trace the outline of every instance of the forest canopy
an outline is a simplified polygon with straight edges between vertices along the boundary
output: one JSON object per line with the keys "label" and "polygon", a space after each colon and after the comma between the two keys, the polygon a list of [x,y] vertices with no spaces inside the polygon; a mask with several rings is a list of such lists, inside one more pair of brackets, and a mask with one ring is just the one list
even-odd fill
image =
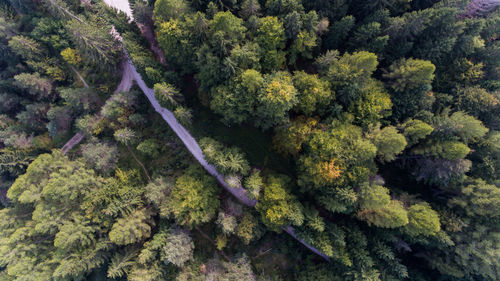
{"label": "forest canopy", "polygon": [[0,0],[0,281],[127,280],[131,281],[190,280],[300,280],[392,281],[399,280],[500,281],[500,2],[493,0],[373,0],[123,0],[118,10],[111,1],[27,0]]}

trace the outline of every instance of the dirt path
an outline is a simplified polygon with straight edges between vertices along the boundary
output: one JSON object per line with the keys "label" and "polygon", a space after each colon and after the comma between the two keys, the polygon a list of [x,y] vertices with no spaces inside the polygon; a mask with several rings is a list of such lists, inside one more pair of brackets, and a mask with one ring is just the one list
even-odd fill
{"label": "dirt path", "polygon": [[207,162],[200,147],[197,142],[183,126],[178,122],[172,112],[165,108],[161,107],[159,103],[154,96],[154,90],[148,87],[147,86],[140,75],[136,70],[129,58],[127,53],[127,57],[129,62],[129,67],[132,71],[135,80],[150,102],[157,113],[159,113],[181,140],[189,151],[195,158],[205,169],[209,173],[216,178],[221,185],[229,192],[235,196],[242,203],[247,206],[254,207],[258,201],[249,198],[246,194],[246,190],[242,186],[232,188],[226,183],[223,176],[216,171],[215,167]]}
{"label": "dirt path", "polygon": [[[146,96],[157,113],[159,113],[162,117],[181,140],[189,151],[208,173],[215,177],[219,183],[223,188],[234,196],[243,204],[250,207],[255,207],[257,201],[248,197],[247,192],[241,185],[236,187],[231,187],[225,182],[224,177],[216,171],[215,167],[207,162],[201,149],[197,142],[190,134],[176,119],[172,112],[165,108],[161,107],[154,95],[154,90],[148,87],[143,80],[141,76],[137,71],[130,58],[127,51],[123,48],[127,60],[128,66],[124,66],[124,78],[126,72],[128,77],[129,68],[133,77],[133,78]],[[329,257],[300,238],[296,236],[294,228],[291,226],[284,226],[283,230],[310,250],[324,259],[330,261]],[[113,31],[118,40],[122,41],[121,37],[113,27]],[[126,2],[128,6],[128,0],[115,0],[117,1]]]}
{"label": "dirt path", "polygon": [[[128,57],[122,60],[121,65],[122,72],[122,76],[121,80],[116,89],[113,94],[120,92],[126,92],[130,90],[133,84],[134,79],[132,70],[129,66],[130,59]],[[67,141],[61,149],[63,154],[65,154],[72,149],[82,141],[84,137],[84,133],[80,131],[75,134],[69,141]],[[71,66],[71,68],[76,74],[83,84],[85,88],[90,88],[86,82],[80,74],[75,68]]]}

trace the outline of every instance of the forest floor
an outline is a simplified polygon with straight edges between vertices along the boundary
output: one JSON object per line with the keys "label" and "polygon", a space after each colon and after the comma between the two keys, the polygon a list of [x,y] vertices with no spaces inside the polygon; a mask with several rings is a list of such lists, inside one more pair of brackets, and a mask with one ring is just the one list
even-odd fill
{"label": "forest floor", "polygon": [[216,114],[203,104],[198,95],[198,90],[191,78],[185,78],[182,87],[182,92],[188,107],[193,110],[192,124],[190,130],[195,138],[199,140],[204,137],[209,137],[215,139],[228,146],[235,146],[241,149],[245,153],[248,160],[252,166],[260,169],[265,172],[271,169],[275,172],[293,176],[293,163],[288,159],[283,157],[275,152],[272,146],[272,131],[270,130],[264,132],[257,128],[249,124],[245,124],[228,126],[220,121],[221,116]]}

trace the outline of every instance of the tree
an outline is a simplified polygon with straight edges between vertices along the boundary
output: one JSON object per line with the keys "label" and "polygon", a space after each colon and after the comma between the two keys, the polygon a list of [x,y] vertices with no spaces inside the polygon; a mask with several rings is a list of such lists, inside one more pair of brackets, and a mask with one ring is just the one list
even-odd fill
{"label": "tree", "polygon": [[378,22],[371,22],[360,26],[354,31],[352,35],[349,39],[347,44],[351,49],[368,51],[377,54],[380,58],[388,41],[389,36],[384,34],[381,29],[381,24]]}
{"label": "tree", "polygon": [[303,116],[296,117],[296,119],[285,125],[279,126],[275,128],[275,134],[273,137],[273,143],[276,150],[280,153],[284,155],[288,155],[297,156],[302,149],[302,146],[307,139],[314,130],[318,123],[318,120],[313,118],[307,118]]}
{"label": "tree", "polygon": [[382,207],[377,208],[373,209],[369,209],[358,212],[358,216],[365,221],[370,225],[374,225],[378,227],[387,228],[395,228],[403,226],[408,224],[409,222],[407,211],[404,208],[402,202],[395,200],[391,200],[388,204]]}
{"label": "tree", "polygon": [[[189,29],[186,22],[177,19],[174,19],[160,23],[157,22],[157,37],[158,43],[161,48],[162,49],[166,59],[171,66],[182,73],[188,73],[192,71],[194,67],[195,51],[196,50],[194,44],[191,39],[193,35]],[[206,19],[201,18],[202,24],[206,30]],[[200,31],[200,36],[206,32]]]}
{"label": "tree", "polygon": [[114,137],[118,142],[123,144],[126,146],[136,143],[137,139],[137,136],[135,132],[129,128],[122,128],[124,129],[119,129],[114,132]]}
{"label": "tree", "polygon": [[225,12],[219,12],[214,15],[213,19],[209,21],[208,25],[207,38],[211,45],[213,51],[221,56],[228,55],[230,51],[235,45],[239,43],[243,40],[246,29],[241,18],[234,16],[231,12],[227,11]]}
{"label": "tree", "polygon": [[297,91],[293,85],[291,76],[286,72],[281,71],[265,76],[265,86],[259,91],[258,100],[258,104],[255,113],[255,124],[265,130],[273,126],[284,122],[288,120],[288,111],[296,105],[298,101],[297,98]]}
{"label": "tree", "polygon": [[84,159],[88,166],[93,168],[106,174],[110,173],[115,167],[117,163],[118,159],[118,151],[116,145],[100,142],[91,142],[81,146],[82,158]]}
{"label": "tree", "polygon": [[296,11],[293,12],[285,16],[284,20],[285,34],[287,39],[291,40],[295,39],[301,30],[302,28],[302,22],[300,14]]}
{"label": "tree", "polygon": [[218,189],[215,180],[211,177],[207,175],[199,168],[192,167],[181,176],[178,177],[165,203],[161,207],[162,213],[165,217],[171,213],[180,225],[185,225],[191,228],[199,224],[210,221],[214,216],[219,206],[219,202],[217,196]]}
{"label": "tree", "polygon": [[465,113],[461,111],[457,111],[447,117],[446,111],[442,116],[435,118],[433,126],[435,128],[434,135],[439,133],[445,135],[458,137],[467,143],[475,142],[485,135],[489,130],[489,129],[484,126],[481,121],[472,116]]}
{"label": "tree", "polygon": [[69,106],[71,106],[76,113],[84,112],[88,113],[95,109],[99,103],[99,98],[93,89],[87,88],[58,88],[57,90],[59,94]]}
{"label": "tree", "polygon": [[152,27],[154,23],[152,16],[153,16],[153,7],[148,2],[144,1],[137,1],[132,5],[132,9],[134,18],[134,20],[146,26]]}
{"label": "tree", "polygon": [[186,262],[193,259],[193,255],[194,245],[192,240],[187,231],[183,230],[179,228],[175,228],[170,230],[167,236],[165,245],[163,247],[163,255],[166,263],[171,263],[179,267],[183,267]]}
{"label": "tree", "polygon": [[248,193],[247,193],[250,198],[257,199],[260,197],[260,191],[262,190],[264,183],[263,185],[263,180],[260,174],[260,170],[254,169],[250,175],[250,176],[246,177],[243,184]]}
{"label": "tree", "polygon": [[228,124],[239,124],[252,117],[257,101],[257,97],[261,89],[264,85],[264,79],[258,71],[252,69],[248,69],[241,73],[241,75],[233,80],[233,84],[226,86],[219,86],[212,91],[211,109],[223,116],[222,121]]}
{"label": "tree", "polygon": [[472,165],[472,161],[465,159],[452,160],[444,159],[434,159],[424,158],[416,161],[416,164],[413,168],[413,174],[417,180],[425,182],[429,184],[437,184],[442,186],[446,186],[451,182],[460,182],[463,178],[465,174],[469,171]]}
{"label": "tree", "polygon": [[262,196],[256,206],[257,210],[260,212],[262,221],[266,226],[275,231],[280,231],[280,228],[289,224],[300,225],[304,222],[304,217],[302,213],[302,207],[295,197],[289,193],[286,186],[289,185],[289,178],[280,174],[279,176],[270,176],[266,178]]}
{"label": "tree", "polygon": [[155,139],[147,139],[138,144],[137,149],[139,151],[145,155],[154,158],[158,157],[160,152],[159,151],[160,148],[159,145]]}
{"label": "tree", "polygon": [[193,110],[189,108],[182,106],[178,106],[173,112],[175,117],[182,125],[187,127],[188,126],[192,124],[193,116]]}
{"label": "tree", "polygon": [[384,75],[384,77],[390,80],[390,84],[393,89],[397,91],[402,92],[422,87],[424,85],[430,85],[434,77],[434,72],[436,68],[430,61],[415,59],[412,58],[408,59],[401,59],[393,63],[389,68],[390,72]]}
{"label": "tree", "polygon": [[[87,169],[82,161],[72,161],[57,150],[49,154],[42,154],[30,164],[24,175],[18,177],[7,193],[12,203],[11,207],[2,209],[0,213],[3,222],[0,228],[2,246],[0,250],[3,264],[7,267],[6,274],[12,278],[21,278],[27,280],[46,280],[51,279],[78,278],[99,267],[103,264],[108,242],[103,239],[106,229],[102,228],[86,216],[81,206],[94,191],[99,190],[105,181],[91,170]],[[51,260],[51,266],[47,266],[46,260]]]}
{"label": "tree", "polygon": [[200,146],[202,149],[208,162],[216,166],[217,170],[223,174],[236,174],[247,175],[250,169],[250,166],[243,153],[239,148],[235,147],[226,148],[220,143],[215,140],[208,138],[204,138],[200,140]]}
{"label": "tree", "polygon": [[235,217],[229,214],[227,214],[223,212],[219,212],[218,217],[216,222],[218,226],[222,231],[224,234],[229,235],[234,233],[237,226],[237,222]]}
{"label": "tree", "polygon": [[170,110],[173,110],[178,104],[180,100],[181,102],[182,97],[178,89],[177,89],[172,85],[163,82],[161,83],[156,83],[154,86],[154,94],[156,99],[157,99],[161,106],[166,108]]}
{"label": "tree", "polygon": [[17,119],[27,130],[42,131],[46,129],[47,113],[49,109],[49,105],[46,103],[34,103],[26,105],[26,106],[24,111],[19,112],[16,116]]}
{"label": "tree", "polygon": [[457,109],[468,113],[477,117],[483,121],[488,121],[494,118],[493,113],[495,112],[494,108],[498,106],[499,102],[498,98],[491,93],[484,89],[477,86],[471,87],[461,88],[457,89],[456,93]]}
{"label": "tree", "polygon": [[244,0],[242,4],[241,5],[241,9],[240,13],[239,13],[242,18],[247,19],[251,17],[252,16],[258,16],[260,11],[260,5],[258,0]]}
{"label": "tree", "polygon": [[77,52],[76,50],[69,47],[65,49],[60,53],[64,60],[70,64],[72,65],[76,65],[80,63],[82,61],[81,57]]}
{"label": "tree", "polygon": [[9,47],[11,48],[13,52],[20,56],[24,59],[28,60],[32,60],[34,59],[38,60],[44,55],[44,51],[38,42],[28,37],[22,35],[18,35],[12,37],[8,43]]}
{"label": "tree", "polygon": [[430,134],[431,134],[434,129],[432,126],[420,120],[416,119],[411,119],[407,121],[402,125],[403,129],[403,134],[408,142],[408,146],[411,146],[418,143],[421,139],[423,139]]}
{"label": "tree", "polygon": [[317,112],[322,113],[333,99],[335,97],[330,88],[327,81],[323,80],[316,75],[311,75],[301,71],[294,72],[293,83],[298,92],[298,102],[295,110],[309,116],[313,115]]}
{"label": "tree", "polygon": [[369,137],[377,149],[377,156],[383,161],[389,162],[394,160],[398,154],[399,154],[403,151],[407,144],[407,142],[404,136],[398,132],[396,128],[392,126],[388,126],[381,129],[379,127],[375,129],[371,133]]}
{"label": "tree", "polygon": [[150,237],[151,233],[151,227],[148,223],[151,214],[145,209],[139,209],[126,216],[117,220],[113,225],[109,233],[109,237],[110,241],[118,245],[126,245],[140,242]]}
{"label": "tree", "polygon": [[52,94],[53,87],[51,82],[49,79],[41,77],[39,73],[35,73],[31,74],[27,73],[23,73],[15,76],[14,77],[18,86],[27,90],[33,96],[38,99],[47,99],[51,98]]}
{"label": "tree", "polygon": [[311,31],[306,31],[304,30],[299,32],[292,45],[289,51],[289,64],[294,65],[299,57],[306,59],[313,59],[313,49],[317,46],[318,40],[317,35]]}
{"label": "tree", "polygon": [[359,196],[359,205],[362,210],[368,210],[375,209],[387,206],[391,202],[391,198],[389,194],[389,189],[380,185],[370,185],[366,183],[361,186]]}
{"label": "tree", "polygon": [[248,213],[246,213],[241,220],[238,225],[236,230],[236,234],[247,245],[252,241],[259,238],[261,234],[261,230],[259,228],[259,224],[257,218],[255,218],[252,214]]}
{"label": "tree", "polygon": [[279,21],[277,17],[268,16],[260,19],[260,25],[256,32],[255,39],[261,49],[261,64],[263,69],[270,71],[275,69],[279,69],[285,64],[285,53],[281,51],[285,46],[285,36],[283,24]]}
{"label": "tree", "polygon": [[440,230],[440,225],[439,216],[437,212],[433,210],[427,203],[419,203],[411,206],[408,210],[408,215],[409,223],[405,227],[405,229],[410,235],[415,236],[421,235],[428,236],[435,236]]}
{"label": "tree", "polygon": [[449,201],[449,205],[458,207],[463,212],[469,216],[474,217],[474,216],[495,219],[497,219],[499,215],[498,211],[499,207],[498,203],[500,199],[500,189],[494,185],[488,184],[484,181],[480,179],[468,179],[460,189],[461,194],[457,197],[454,198]]}
{"label": "tree", "polygon": [[337,21],[333,22],[331,26],[326,34],[325,39],[323,44],[325,49],[330,50],[334,50],[338,49],[344,43],[355,24],[355,18],[350,15],[344,17]]}
{"label": "tree", "polygon": [[155,2],[153,13],[153,21],[159,25],[163,22],[169,21],[171,19],[175,19],[180,17],[189,10],[189,5],[183,0],[160,0]]}
{"label": "tree", "polygon": [[299,178],[298,182],[301,187],[311,190],[322,190],[320,191],[334,190],[340,187],[349,187],[349,189],[367,180],[373,170],[373,160],[376,155],[376,147],[368,140],[363,138],[361,128],[344,121],[335,120],[326,130],[315,130],[308,139],[305,145],[305,152],[299,159]]}
{"label": "tree", "polygon": [[362,52],[346,53],[341,57],[334,53],[327,53],[324,57],[320,59],[321,67],[324,68],[323,72],[336,94],[338,100],[351,111],[358,111],[358,115],[360,119],[367,115],[378,114],[390,108],[391,105],[390,100],[379,84],[371,78],[372,73],[376,70],[378,63],[376,55],[372,53],[361,51]]}
{"label": "tree", "polygon": [[71,37],[71,39],[84,59],[96,66],[103,67],[107,67],[116,65],[120,54],[120,48],[106,28],[102,27],[94,26],[90,24],[85,24],[75,20],[69,22],[67,27]]}

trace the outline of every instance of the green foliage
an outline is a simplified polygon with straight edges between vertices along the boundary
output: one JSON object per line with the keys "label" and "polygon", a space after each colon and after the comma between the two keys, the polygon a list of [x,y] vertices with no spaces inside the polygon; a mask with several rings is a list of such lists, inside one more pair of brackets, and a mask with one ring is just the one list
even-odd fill
{"label": "green foliage", "polygon": [[278,152],[284,155],[288,155],[297,156],[300,151],[302,150],[302,146],[307,139],[314,130],[318,123],[318,120],[313,118],[307,118],[303,116],[296,117],[296,119],[285,125],[280,126],[275,128],[275,134],[273,138],[273,142],[274,146]]}
{"label": "green foliage", "polygon": [[243,24],[243,22],[239,17],[234,16],[231,12],[227,11],[225,12],[220,12],[214,15],[213,19],[208,22],[207,36],[212,48],[216,54],[229,54],[231,48],[243,40],[246,29]]}
{"label": "green foliage", "polygon": [[311,75],[301,71],[299,72],[295,72],[293,78],[293,83],[298,92],[298,102],[296,106],[296,111],[310,116],[316,112],[321,112],[325,110],[325,109],[334,98],[334,93],[330,92],[329,86],[327,82],[317,77],[317,75]]}
{"label": "green foliage", "polygon": [[472,179],[467,181],[461,189],[461,196],[453,198],[449,203],[450,205],[459,207],[469,216],[482,216],[486,218],[496,219],[499,215],[498,209],[499,207],[498,202],[500,199],[500,190],[497,186],[489,184],[479,179]]}
{"label": "green foliage", "polygon": [[266,178],[263,193],[256,207],[259,212],[260,212],[262,221],[266,226],[275,231],[279,231],[280,228],[289,224],[300,225],[304,222],[304,217],[301,204],[297,201],[296,197],[289,193],[286,186],[289,185],[289,178],[280,174],[279,176],[270,176]]}
{"label": "green foliage", "polygon": [[160,83],[158,83],[154,85],[154,94],[156,99],[157,99],[161,106],[166,108],[172,110],[176,107],[181,99],[182,96],[181,96],[179,91],[173,86],[164,82]]}
{"label": "green foliage", "polygon": [[182,106],[178,106],[173,112],[176,119],[183,125],[188,127],[192,123],[193,115],[192,110],[186,107]]}
{"label": "green foliage", "polygon": [[246,178],[243,185],[248,192],[248,196],[251,198],[258,199],[260,195],[260,193],[264,185],[263,180],[263,179],[260,174],[260,170],[254,169],[250,175]]}
{"label": "green foliage", "polygon": [[412,119],[407,121],[402,125],[403,129],[403,134],[408,142],[408,146],[411,146],[417,143],[422,139],[429,135],[434,129],[432,126],[420,120],[416,119]]}
{"label": "green foliage", "polygon": [[492,116],[489,116],[494,109],[499,103],[498,96],[496,96],[484,89],[477,86],[473,87],[461,88],[457,90],[456,98],[457,100],[457,108],[466,112],[472,115],[478,116],[482,120],[488,120],[492,118]]}
{"label": "green foliage", "polygon": [[41,77],[39,73],[35,73],[31,74],[27,73],[23,73],[15,76],[14,77],[18,86],[27,90],[30,94],[39,99],[47,98],[51,95],[53,88],[51,81],[47,78]]}
{"label": "green foliage", "polygon": [[403,151],[407,144],[407,142],[404,136],[398,132],[396,128],[392,126],[388,126],[381,129],[377,128],[373,131],[369,137],[377,149],[377,156],[383,161],[391,161],[395,159],[397,155]]}
{"label": "green foliage", "polygon": [[210,106],[213,111],[223,116],[222,122],[229,124],[239,124],[251,118],[252,117],[254,108],[257,102],[257,96],[264,84],[264,79],[258,71],[252,69],[248,69],[241,73],[241,75],[234,79],[234,83],[227,86],[219,86],[212,91],[212,98]]}
{"label": "green foliage", "polygon": [[365,210],[358,212],[358,216],[365,221],[370,225],[374,225],[378,227],[387,228],[394,228],[403,226],[409,223],[408,215],[401,202],[396,200],[391,200],[387,205],[373,209]]}
{"label": "green foliage", "polygon": [[138,144],[137,149],[137,150],[146,155],[150,157],[155,158],[159,156],[159,149],[160,149],[159,145],[155,139],[147,139]]}
{"label": "green foliage", "polygon": [[237,222],[235,217],[229,214],[227,214],[223,212],[219,212],[217,221],[216,222],[224,234],[229,235],[234,233],[236,229],[237,225]]}
{"label": "green foliage", "polygon": [[[500,144],[498,52],[499,16],[495,13],[473,14],[476,2],[413,0],[315,0],[217,0],[162,0],[131,3],[137,26],[123,14],[89,1],[44,0],[37,4],[16,0],[0,5],[0,203],[0,280],[80,280],[109,279],[139,281],[180,280],[452,280],[499,280],[498,252]],[[220,192],[213,177],[204,173],[182,149],[182,144],[134,91],[111,94],[122,73],[123,47],[162,105],[199,140],[206,161],[214,166],[230,187],[244,187],[248,196],[257,201],[255,210],[246,209]],[[73,125],[89,139],[76,151],[44,153],[70,139]],[[136,147],[154,177],[147,183],[133,167]],[[300,244],[270,234],[260,237],[268,230],[279,231],[292,225]],[[257,138],[242,139],[248,125],[267,130]],[[246,156],[240,149],[223,145],[203,135],[241,147],[248,153],[262,146],[261,152]],[[327,265],[318,262],[308,251],[325,254],[334,261]],[[191,236],[185,228],[199,228],[207,232]],[[271,138],[278,155],[267,152]],[[91,88],[73,88],[81,85],[80,74]],[[113,137],[124,145],[116,147],[110,141]],[[252,260],[236,252],[251,252]],[[124,40],[115,39],[117,30]]]}
{"label": "green foliage", "polygon": [[255,124],[263,129],[267,129],[277,124],[283,123],[288,120],[287,112],[297,104],[297,91],[293,85],[291,76],[287,72],[283,72],[276,72],[265,77],[265,84],[258,94],[258,104],[255,113],[257,119]]}
{"label": "green foliage", "polygon": [[252,241],[256,239],[260,238],[261,234],[262,234],[260,229],[259,226],[258,221],[252,214],[248,213],[246,213],[241,220],[238,225],[236,231],[236,235],[241,239],[242,239],[245,244],[249,244]]}
{"label": "green foliage", "polygon": [[191,238],[186,231],[179,229],[172,229],[169,233],[165,241],[165,244],[162,249],[162,256],[167,261],[165,262],[171,263],[181,268],[185,263],[193,258],[194,245]]}
{"label": "green foliage", "polygon": [[236,174],[247,175],[250,170],[250,166],[243,153],[239,148],[235,147],[226,148],[220,143],[215,140],[208,138],[204,138],[200,140],[200,146],[205,155],[206,158],[209,163],[214,164],[219,171],[224,174]]}
{"label": "green foliage", "polygon": [[75,49],[69,48],[69,47],[65,49],[60,53],[64,60],[70,64],[72,65],[76,65],[80,63],[82,59]]}
{"label": "green foliage", "polygon": [[153,20],[159,24],[168,20],[177,18],[181,16],[188,11],[188,4],[183,0],[159,0],[155,2],[153,13]]}
{"label": "green foliage", "polygon": [[143,209],[139,209],[124,217],[118,219],[116,223],[112,227],[109,236],[110,241],[118,245],[126,245],[140,242],[147,238],[151,235],[151,226],[147,223],[150,215],[147,210]]}
{"label": "green foliage", "polygon": [[118,151],[116,146],[108,143],[94,142],[96,143],[91,143],[85,144],[81,146],[82,156],[88,166],[93,168],[104,173],[108,173],[112,170],[114,170],[117,160]]}
{"label": "green foliage", "polygon": [[311,135],[306,143],[307,148],[305,152],[299,159],[299,185],[307,189],[334,190],[340,187],[349,187],[366,181],[373,168],[373,160],[376,154],[376,147],[369,141],[363,138],[361,128],[348,123],[334,120],[328,129],[324,130],[317,130]]}
{"label": "green foliage", "polygon": [[430,85],[434,77],[435,66],[429,61],[414,59],[402,59],[395,62],[391,65],[389,69],[390,73],[386,74],[385,77],[390,80],[391,87],[396,91],[402,92],[418,88],[424,85]]}
{"label": "green foliage", "polygon": [[[43,154],[37,157],[28,167],[25,174],[18,177],[8,192],[8,196],[14,205],[4,209],[0,213],[2,223],[0,227],[2,247],[0,247],[2,265],[6,266],[6,272],[10,277],[28,280],[48,280],[52,278],[58,280],[65,278],[79,278],[89,271],[101,266],[104,262],[105,251],[109,248],[109,242],[101,238],[103,229],[86,217],[80,206],[95,191],[103,186],[103,179],[95,175],[93,171],[86,168],[82,162],[70,160],[59,151],[55,151],[51,154]],[[47,260],[51,260],[51,266],[47,266]]]}
{"label": "green foliage", "polygon": [[29,152],[31,151],[17,149],[5,148],[0,151],[0,174],[7,174],[16,177],[24,173],[27,167],[35,157]]}
{"label": "green foliage", "polygon": [[433,236],[437,234],[440,230],[440,225],[439,216],[437,212],[433,210],[427,203],[419,203],[411,206],[408,210],[408,215],[409,223],[405,227],[405,229],[410,235],[415,236],[421,235],[428,236]]}
{"label": "green foliage", "polygon": [[23,58],[27,60],[38,59],[44,54],[44,51],[38,42],[26,36],[19,35],[17,36],[13,36],[8,43],[8,44],[12,51]]}
{"label": "green foliage", "polygon": [[184,225],[191,228],[202,223],[208,222],[214,217],[219,205],[219,201],[217,197],[218,190],[215,179],[207,175],[199,168],[192,167],[181,176],[177,178],[175,185],[173,186],[169,195],[165,202],[161,207],[162,214],[165,216],[172,214],[175,219],[180,225]]}
{"label": "green foliage", "polygon": [[82,58],[96,66],[105,68],[116,64],[120,53],[120,48],[107,29],[103,27],[95,26],[88,24],[81,23],[75,20],[69,22],[67,27],[71,37],[72,42],[74,43],[78,51],[82,56]]}
{"label": "green foliage", "polygon": [[114,132],[114,138],[119,142],[127,146],[132,144],[136,143],[137,139],[137,136],[135,132],[129,128],[122,128],[124,129],[119,129]]}
{"label": "green foliage", "polygon": [[453,135],[460,138],[466,143],[475,142],[486,134],[490,130],[484,126],[481,121],[472,116],[465,113],[461,111],[457,111],[449,116],[443,116],[436,118],[433,125],[435,129],[435,133],[440,133],[446,135]]}
{"label": "green foliage", "polygon": [[390,203],[391,199],[388,189],[382,186],[378,185],[374,185],[362,184],[359,196],[359,203],[361,209],[366,210],[374,209],[386,206]]}

